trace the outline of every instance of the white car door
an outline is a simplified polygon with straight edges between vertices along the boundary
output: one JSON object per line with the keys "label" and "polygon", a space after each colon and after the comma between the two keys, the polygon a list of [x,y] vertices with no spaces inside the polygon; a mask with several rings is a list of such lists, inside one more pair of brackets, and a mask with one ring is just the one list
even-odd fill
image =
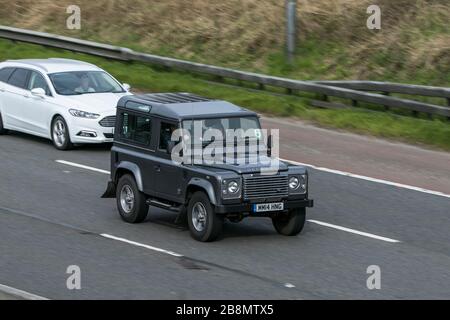
{"label": "white car door", "polygon": [[[44,77],[39,72],[31,71],[31,72],[27,86],[28,93],[28,97],[24,102],[21,112],[21,119],[26,125],[27,129],[38,135],[48,137],[50,136],[50,122],[53,106],[51,94],[47,83]],[[37,88],[43,89],[46,94],[40,95],[33,94],[32,90]]]}
{"label": "white car door", "polygon": [[23,118],[23,109],[26,102],[29,97],[29,93],[26,88],[31,71],[26,69],[16,68],[15,69],[10,76],[7,82],[2,84],[3,93],[1,91],[2,97],[2,118],[7,128],[22,131],[27,131],[26,124]]}

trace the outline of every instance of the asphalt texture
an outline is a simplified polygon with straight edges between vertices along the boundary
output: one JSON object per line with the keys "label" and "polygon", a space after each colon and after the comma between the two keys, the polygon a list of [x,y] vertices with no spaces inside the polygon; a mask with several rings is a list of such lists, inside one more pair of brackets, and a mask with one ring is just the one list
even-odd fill
{"label": "asphalt texture", "polygon": [[[14,132],[0,138],[0,283],[51,299],[450,299],[450,198],[434,195],[310,169],[310,197],[315,200],[315,207],[307,211],[307,218],[397,240],[393,243],[309,222],[298,237],[282,237],[275,232],[269,219],[261,218],[248,219],[238,224],[226,223],[222,237],[214,243],[201,243],[192,239],[185,227],[174,224],[175,214],[151,207],[146,222],[135,225],[124,223],[119,216],[114,199],[100,199],[109,178],[106,174],[60,164],[54,160],[65,160],[109,171],[109,145],[83,146],[67,152],[58,151],[46,140]],[[282,127],[281,157],[296,161],[312,163],[316,161],[325,162],[326,149],[318,149],[319,158],[314,160],[310,146],[304,158],[295,152],[295,145],[305,148],[301,141],[293,141],[287,125]],[[447,154],[443,153],[441,168],[425,167],[417,173],[419,177],[429,170],[440,177],[434,186],[430,179],[426,184],[442,192],[446,191],[450,165],[444,163]],[[69,290],[66,285],[67,267],[75,264],[81,269],[81,290]],[[378,265],[381,271],[381,288],[370,290],[366,284],[368,278],[367,267]],[[143,244],[175,252],[184,256],[178,257],[103,237],[104,233]],[[364,158],[352,155],[356,170],[375,170]],[[418,165],[405,160],[405,169]],[[396,177],[400,180],[404,173],[398,172]]]}

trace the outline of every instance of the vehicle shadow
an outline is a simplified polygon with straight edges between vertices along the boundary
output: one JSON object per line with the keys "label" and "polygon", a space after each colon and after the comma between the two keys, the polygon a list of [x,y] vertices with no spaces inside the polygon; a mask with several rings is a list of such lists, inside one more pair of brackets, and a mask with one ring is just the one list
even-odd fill
{"label": "vehicle shadow", "polygon": [[[270,219],[264,218],[251,218],[238,223],[234,223],[226,220],[224,224],[223,232],[219,239],[233,238],[261,236],[275,235],[277,234],[271,224]],[[187,221],[180,223],[176,223],[177,213],[175,213],[154,207],[150,207],[146,222],[152,223],[182,231],[189,231]]]}

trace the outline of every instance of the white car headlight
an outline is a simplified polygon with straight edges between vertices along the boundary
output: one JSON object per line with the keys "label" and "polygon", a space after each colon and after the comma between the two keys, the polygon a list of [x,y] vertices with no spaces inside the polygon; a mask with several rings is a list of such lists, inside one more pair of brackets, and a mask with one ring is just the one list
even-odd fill
{"label": "white car headlight", "polygon": [[91,113],[80,110],[74,109],[70,109],[69,112],[72,116],[77,117],[91,119],[96,119],[100,117],[100,115],[99,114]]}
{"label": "white car headlight", "polygon": [[234,194],[238,192],[239,190],[239,185],[236,181],[232,181],[228,183],[227,189],[230,194]]}
{"label": "white car headlight", "polygon": [[299,188],[300,184],[300,182],[298,178],[296,177],[291,177],[289,180],[289,188],[292,190],[297,190]]}

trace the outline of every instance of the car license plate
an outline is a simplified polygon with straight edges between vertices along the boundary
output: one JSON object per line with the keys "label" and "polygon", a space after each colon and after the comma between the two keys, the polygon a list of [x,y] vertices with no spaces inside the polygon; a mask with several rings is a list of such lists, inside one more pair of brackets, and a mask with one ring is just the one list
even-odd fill
{"label": "car license plate", "polygon": [[280,211],[284,210],[284,203],[282,202],[278,202],[280,203],[272,203],[254,204],[253,207],[253,211],[256,212],[263,212],[276,211]]}

